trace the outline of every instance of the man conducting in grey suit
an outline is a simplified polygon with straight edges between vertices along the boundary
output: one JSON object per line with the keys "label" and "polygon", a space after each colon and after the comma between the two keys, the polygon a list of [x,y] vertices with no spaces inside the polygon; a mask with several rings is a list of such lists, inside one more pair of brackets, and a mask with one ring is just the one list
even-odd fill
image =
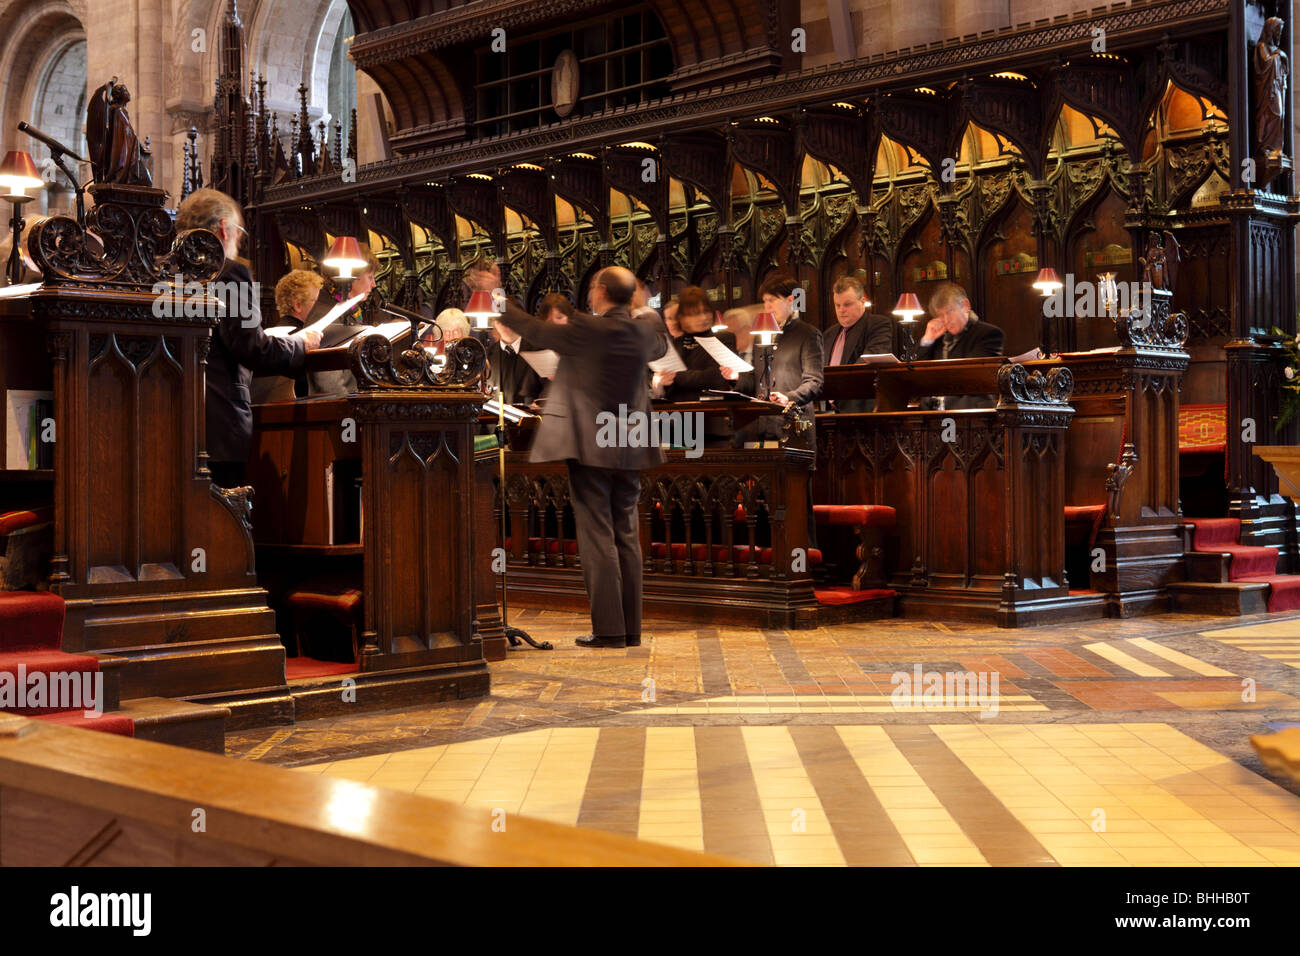
{"label": "man conducting in grey suit", "polygon": [[[546,397],[542,419],[529,459],[534,462],[566,461],[579,553],[591,609],[592,633],[575,641],[582,647],[633,647],[641,643],[642,563],[637,518],[641,471],[665,460],[658,446],[622,447],[599,440],[600,422],[619,415],[651,417],[646,363],[665,354],[667,343],[657,314],[634,319],[629,311],[637,281],[628,269],[610,266],[597,273],[590,284],[589,303],[592,314],[577,312],[563,326],[541,322],[510,301],[499,320],[537,348],[555,350],[561,359]],[[467,277],[474,288],[492,291],[500,280],[492,271],[475,270]]]}

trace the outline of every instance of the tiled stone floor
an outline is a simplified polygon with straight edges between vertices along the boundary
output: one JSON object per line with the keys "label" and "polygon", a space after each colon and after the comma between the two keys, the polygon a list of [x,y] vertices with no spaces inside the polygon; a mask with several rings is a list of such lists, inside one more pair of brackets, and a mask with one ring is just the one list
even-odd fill
{"label": "tiled stone floor", "polygon": [[[1300,617],[1215,618],[1173,615],[1015,630],[903,619],[798,631],[692,627],[650,622],[642,648],[594,651],[577,649],[570,639],[585,629],[578,615],[527,610],[516,621],[557,650],[518,649],[492,668],[492,696],[422,709],[344,716],[228,735],[228,753],[236,756],[762,862],[841,865],[1300,865],[1300,787],[1262,769],[1247,737],[1300,721]],[[938,695],[929,682],[935,673],[984,675],[985,685],[957,683]],[[922,681],[917,688],[896,687],[898,673]]]}

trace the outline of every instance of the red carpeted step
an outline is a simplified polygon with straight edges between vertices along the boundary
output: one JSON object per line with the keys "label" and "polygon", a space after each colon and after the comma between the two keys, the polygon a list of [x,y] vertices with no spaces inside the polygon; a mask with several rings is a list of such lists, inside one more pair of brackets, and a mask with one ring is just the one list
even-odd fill
{"label": "red carpeted step", "polygon": [[1269,574],[1238,579],[1250,583],[1269,583],[1270,589],[1267,608],[1269,612],[1291,611],[1300,608],[1300,575],[1285,575]]}
{"label": "red carpeted step", "polygon": [[28,591],[2,591],[0,595],[0,651],[8,652],[32,649],[59,650],[65,613],[64,600],[50,592]]}
{"label": "red carpeted step", "polygon": [[37,716],[33,718],[62,725],[132,737],[134,736],[134,723],[130,718],[120,714],[108,713],[88,718],[81,710],[65,711]]}
{"label": "red carpeted step", "polygon": [[[19,707],[16,702],[28,694],[42,693],[47,703],[52,693],[60,692],[58,688],[52,686],[48,677],[44,679],[44,687],[40,691],[32,685],[32,675],[37,673],[50,674],[75,674],[78,681],[83,681],[82,674],[95,674],[99,669],[98,660],[94,657],[47,650],[0,653],[0,710],[32,716],[59,712],[70,702],[60,702],[52,706],[35,707],[31,706]],[[84,682],[78,684],[78,693],[102,692],[102,684],[87,688]],[[24,692],[20,695],[18,686],[20,679],[24,684]],[[64,687],[65,681],[59,680],[59,688]]]}
{"label": "red carpeted step", "polygon": [[1234,545],[1219,545],[1211,550],[1232,555],[1228,580],[1235,581],[1262,575],[1272,575],[1276,570],[1278,550],[1270,547]]}
{"label": "red carpeted step", "polygon": [[1211,552],[1226,551],[1225,545],[1238,545],[1240,537],[1240,520],[1233,518],[1194,518],[1187,522],[1194,525],[1193,542],[1193,550]]}

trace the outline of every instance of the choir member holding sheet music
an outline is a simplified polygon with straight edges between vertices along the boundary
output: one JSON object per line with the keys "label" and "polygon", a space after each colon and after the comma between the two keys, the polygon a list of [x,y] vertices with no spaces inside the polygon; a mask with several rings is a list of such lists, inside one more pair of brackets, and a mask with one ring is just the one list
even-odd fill
{"label": "choir member holding sheet music", "polygon": [[[323,294],[308,318],[312,321],[319,319],[338,303],[359,295],[366,296],[375,288],[379,262],[366,245],[359,246],[367,264],[347,288],[332,286],[330,294]],[[313,371],[308,373],[309,395],[344,395],[356,390],[356,381],[350,370],[337,370]],[[324,335],[322,347],[332,347],[341,344],[356,334],[356,327],[368,324],[359,306],[336,321]]]}
{"label": "choir member holding sheet music", "polygon": [[253,424],[249,386],[254,372],[291,373],[303,368],[306,352],[321,345],[321,333],[305,329],[289,336],[270,336],[264,332],[250,269],[237,258],[246,232],[240,207],[232,197],[213,189],[200,189],[182,201],[176,216],[177,231],[204,227],[215,233],[223,244],[227,262],[219,278],[227,292],[225,313],[213,335],[206,371],[206,445],[213,482],[223,487],[236,487],[244,483],[244,470],[251,446]]}
{"label": "choir member holding sheet music", "polygon": [[[277,282],[274,295],[277,313],[279,314],[278,325],[301,330],[317,302],[325,280],[319,273],[297,268],[287,273]],[[250,387],[252,402],[258,404],[273,401],[283,401],[306,396],[308,392],[306,375],[301,372],[294,378],[278,375],[255,375]]]}
{"label": "choir member holding sheet music", "polygon": [[[743,367],[736,355],[736,337],[728,331],[712,332],[715,314],[704,290],[697,286],[689,286],[678,294],[675,313],[676,323],[682,334],[672,340],[672,348],[676,351],[686,368],[681,371],[660,373],[664,398],[671,402],[697,401],[709,391],[726,391],[734,389]],[[706,419],[706,447],[729,447],[733,432],[727,417],[710,415]],[[724,346],[737,362],[723,367],[710,351],[705,340],[711,340]]]}

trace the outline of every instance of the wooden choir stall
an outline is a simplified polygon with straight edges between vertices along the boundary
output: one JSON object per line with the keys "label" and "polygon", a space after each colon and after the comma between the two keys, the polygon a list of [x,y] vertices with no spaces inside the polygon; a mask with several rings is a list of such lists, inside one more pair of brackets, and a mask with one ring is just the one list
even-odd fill
{"label": "wooden choir stall", "polygon": [[[480,543],[493,537],[490,497],[476,493],[473,440],[483,396],[475,387],[486,365],[482,346],[471,338],[449,345],[446,366],[436,369],[423,349],[404,348],[380,335],[359,335],[347,345],[308,354],[309,370],[352,369],[359,388],[345,396],[270,403],[254,407],[255,431],[248,477],[255,491],[253,529],[261,574],[284,633],[299,652],[289,669],[305,676],[294,685],[298,716],[339,711],[338,674],[348,673],[372,707],[487,694],[487,660],[504,657],[504,639],[491,571],[491,554]],[[313,658],[331,632],[352,638],[334,646],[330,661]]]}

